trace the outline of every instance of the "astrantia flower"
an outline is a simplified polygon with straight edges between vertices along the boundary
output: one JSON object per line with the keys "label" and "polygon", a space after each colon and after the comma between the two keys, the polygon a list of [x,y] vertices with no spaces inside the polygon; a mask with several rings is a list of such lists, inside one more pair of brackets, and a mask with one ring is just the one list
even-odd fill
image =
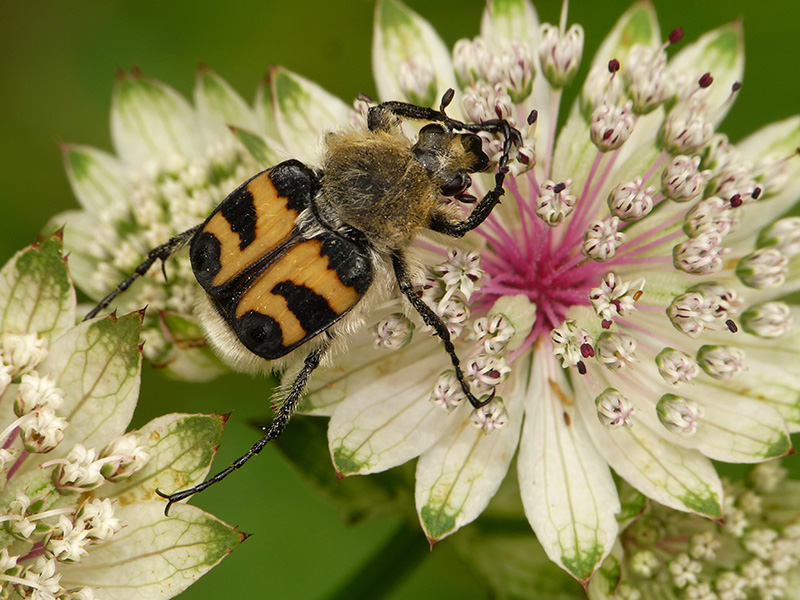
{"label": "astrantia flower", "polygon": [[[790,451],[789,432],[800,428],[800,375],[786,367],[800,363],[800,335],[792,319],[797,311],[781,299],[798,288],[798,220],[781,219],[800,191],[800,118],[768,126],[735,146],[716,130],[739,88],[744,63],[741,26],[723,26],[667,57],[667,47],[682,41],[679,29],[662,39],[652,6],[641,2],[624,14],[595,55],[580,94],[562,129],[557,129],[563,87],[572,82],[582,58],[583,32],[579,26],[541,25],[527,0],[489,1],[478,37],[458,42],[451,53],[428,23],[396,0],[386,0],[377,7],[373,55],[379,100],[403,100],[436,106],[445,89],[457,90],[448,114],[469,121],[508,118],[522,132],[522,144],[512,153],[503,201],[481,227],[447,249],[439,237],[416,242],[422,265],[417,292],[445,320],[475,394],[494,399],[479,410],[468,405],[442,346],[400,299],[377,308],[335,368],[313,374],[303,409],[330,418],[328,444],[341,476],[382,471],[417,458],[416,495],[420,521],[431,542],[441,539],[478,517],[498,490],[515,455],[526,517],[550,558],[585,583],[614,546],[620,504],[611,469],[645,495],[671,508],[721,519],[724,491],[711,461],[758,462]],[[364,128],[368,99],[361,97],[352,108],[296,75],[276,69],[251,110],[228,86],[204,69],[199,74],[194,110],[167,87],[136,74],[119,79],[111,125],[119,160],[82,147],[67,150],[68,167],[85,211],[60,217],[78,230],[72,243],[79,279],[93,298],[105,296],[157,244],[203,220],[211,208],[248,175],[290,156],[318,166],[324,133],[333,129]],[[167,264],[168,284],[154,268],[143,283],[120,299],[125,307],[150,304],[153,321],[145,333],[155,358],[190,376],[199,334],[188,312],[194,288],[185,254]],[[477,196],[491,188],[492,175],[476,175],[470,192]],[[502,141],[484,135],[484,151],[497,162]]]}
{"label": "astrantia flower", "polygon": [[752,468],[747,481],[724,482],[726,521],[724,525],[694,515],[673,511],[655,503],[645,504],[642,495],[629,494],[628,510],[638,507],[642,514],[627,513],[634,519],[621,534],[619,541],[588,589],[591,600],[629,600],[655,598],[730,600],[757,598],[765,600],[798,598],[797,589],[800,579],[800,483],[786,479],[786,471],[776,460]]}
{"label": "astrantia flower", "polygon": [[175,506],[170,518],[163,516],[164,504],[155,494],[156,487],[171,489],[202,480],[208,471],[223,424],[222,418],[197,415],[166,415],[135,431],[125,433],[138,397],[141,362],[139,339],[142,313],[100,317],[76,326],[75,296],[58,235],[18,253],[0,271],[0,454],[0,597],[62,599],[173,597],[222,559],[242,540],[242,534],[203,511],[188,505]]}
{"label": "astrantia flower", "polygon": [[[421,18],[393,0],[385,0],[377,9],[373,65],[381,99],[414,99],[397,70],[427,55],[434,70],[417,70],[438,91],[457,84],[453,112],[472,120],[510,118],[523,133],[522,149],[510,165],[506,196],[488,220],[454,249],[439,247],[440,238],[418,244],[428,270],[418,292],[449,324],[464,369],[477,395],[495,391],[495,400],[478,410],[466,403],[439,341],[418,326],[410,342],[405,327],[401,343],[376,346],[366,333],[355,342],[338,370],[314,376],[305,408],[315,414],[330,415],[329,442],[334,463],[341,476],[382,471],[417,457],[416,494],[420,522],[432,542],[475,520],[498,489],[516,452],[521,495],[529,522],[550,557],[579,580],[587,581],[615,543],[620,505],[612,470],[647,496],[672,508],[716,519],[723,517],[724,490],[711,461],[758,462],[790,452],[788,432],[799,429],[800,337],[792,319],[797,311],[780,299],[798,288],[797,219],[780,219],[800,191],[800,118],[775,124],[734,145],[716,130],[739,86],[743,62],[741,27],[724,26],[666,57],[667,47],[681,39],[679,30],[662,39],[651,5],[638,3],[621,18],[595,56],[580,97],[560,132],[556,128],[562,88],[583,51],[576,30],[539,24],[528,2],[489,2],[478,38],[457,42],[450,62],[443,44]],[[480,197],[492,180],[476,177],[471,193]],[[496,159],[501,148],[489,138],[484,145]],[[533,109],[539,112],[532,127],[527,123]]]}

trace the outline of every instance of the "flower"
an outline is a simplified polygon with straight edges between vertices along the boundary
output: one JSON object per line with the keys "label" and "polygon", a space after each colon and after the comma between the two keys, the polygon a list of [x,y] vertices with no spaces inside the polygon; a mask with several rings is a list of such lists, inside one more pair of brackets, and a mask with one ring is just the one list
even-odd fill
{"label": "flower", "polygon": [[[426,21],[395,0],[385,0],[376,8],[374,71],[380,99],[420,99],[419,90],[457,88],[452,114],[476,121],[502,117],[512,120],[524,135],[521,150],[512,162],[503,202],[480,227],[452,248],[441,247],[441,238],[421,241],[418,250],[429,268],[418,292],[447,322],[474,393],[497,395],[489,405],[475,410],[465,402],[440,343],[418,328],[393,346],[381,342],[378,357],[368,332],[358,336],[336,370],[314,376],[303,408],[310,413],[330,416],[328,436],[332,458],[340,476],[379,472],[416,458],[416,505],[422,527],[433,543],[478,517],[499,488],[516,453],[519,485],[527,519],[550,558],[581,582],[587,582],[615,545],[621,506],[612,470],[644,495],[674,509],[720,520],[726,503],[722,484],[711,461],[760,462],[791,451],[789,432],[800,429],[796,365],[800,359],[800,334],[793,322],[798,310],[780,299],[798,288],[797,219],[780,217],[793,205],[800,187],[800,118],[771,125],[735,145],[716,130],[739,89],[743,62],[741,26],[722,26],[667,57],[666,49],[682,40],[678,29],[662,40],[653,7],[639,2],[623,15],[594,57],[580,96],[562,128],[557,127],[562,91],[583,56],[580,27],[539,25],[533,7],[523,0],[488,3],[478,38],[456,42],[451,58]],[[413,87],[404,83],[421,56],[432,57]],[[476,175],[471,193],[480,197],[492,180]],[[500,149],[497,140],[486,138],[484,146],[496,160]],[[691,563],[682,568],[687,586],[693,578]]]}
{"label": "flower", "polygon": [[[622,533],[619,541],[588,588],[590,600],[649,598],[659,597],[681,599],[738,600],[753,597],[765,599],[796,598],[800,558],[800,483],[786,478],[786,469],[777,461],[770,461],[752,468],[747,479],[734,482],[724,481],[726,520],[725,525],[693,515],[670,510],[656,503],[646,504],[643,496],[628,489],[628,515],[633,517]],[[635,507],[642,512],[637,515],[629,511]]]}
{"label": "flower", "polygon": [[156,497],[156,487],[171,488],[202,480],[207,473],[225,420],[215,416],[173,414],[161,417],[136,430],[125,433],[138,397],[141,363],[139,336],[143,313],[100,317],[75,326],[76,302],[59,234],[17,253],[0,271],[0,401],[3,407],[0,459],[0,596],[52,600],[56,599],[129,598],[156,595],[167,598],[176,595],[222,559],[243,539],[242,533],[195,507],[180,504],[169,519],[163,515],[164,503]]}
{"label": "flower", "polygon": [[[583,56],[583,31],[578,25],[541,25],[527,0],[489,1],[478,38],[457,42],[451,54],[430,24],[396,0],[383,0],[376,9],[373,63],[379,98],[435,105],[446,88],[457,90],[448,114],[475,122],[504,117],[520,128],[523,138],[510,163],[503,202],[478,229],[446,249],[439,238],[419,239],[415,247],[427,269],[418,281],[418,293],[445,320],[475,393],[494,399],[478,410],[467,405],[441,344],[398,300],[379,307],[333,368],[315,373],[301,408],[330,418],[328,436],[331,455],[340,476],[381,472],[416,458],[416,512],[432,543],[476,519],[498,491],[516,454],[520,493],[529,523],[551,560],[585,584],[615,545],[621,504],[611,470],[648,497],[668,507],[717,519],[723,518],[724,490],[711,461],[758,462],[789,453],[789,432],[800,429],[797,374],[786,367],[798,363],[797,310],[781,298],[797,289],[798,220],[780,217],[794,204],[800,184],[800,120],[795,118],[766,127],[735,146],[717,129],[740,87],[744,59],[741,25],[722,26],[667,57],[667,48],[682,42],[680,29],[662,40],[653,7],[641,2],[625,12],[601,46],[563,127],[558,127],[564,87],[573,82]],[[93,298],[100,299],[133,269],[153,246],[203,220],[210,208],[247,176],[288,156],[316,165],[321,137],[332,128],[364,127],[368,100],[362,97],[350,107],[299,76],[276,68],[251,109],[211,71],[200,69],[193,108],[168,87],[136,73],[119,77],[111,126],[120,159],[83,148],[67,149],[72,183],[86,211],[64,216],[78,231],[70,247],[82,265],[75,274]],[[189,312],[192,284],[186,258],[179,255],[166,285],[155,271],[120,302],[157,308],[144,332],[155,358],[191,379],[212,374],[205,353],[198,359],[199,332]],[[105,200],[92,185],[108,176],[117,192]],[[484,135],[484,150],[496,162],[502,142]],[[475,175],[472,194],[489,190],[492,177]],[[682,560],[675,563],[688,586],[694,569]],[[164,134],[174,121],[183,144],[179,147]],[[109,240],[100,248],[90,236],[100,225]],[[211,152],[226,147],[228,159],[217,162]]]}

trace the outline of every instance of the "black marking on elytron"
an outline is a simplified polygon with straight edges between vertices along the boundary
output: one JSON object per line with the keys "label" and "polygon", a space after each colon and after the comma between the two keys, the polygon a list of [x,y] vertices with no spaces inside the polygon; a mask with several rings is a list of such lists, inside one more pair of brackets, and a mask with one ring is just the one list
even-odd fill
{"label": "black marking on elytron", "polygon": [[229,320],[239,340],[254,354],[268,360],[274,360],[287,354],[291,349],[284,346],[283,343],[281,327],[275,319],[270,316],[253,311],[249,311],[239,319]]}
{"label": "black marking on elytron", "polygon": [[271,291],[275,294],[285,297],[289,309],[299,321],[306,334],[302,342],[306,341],[329,327],[342,316],[336,313],[331,307],[327,299],[319,295],[313,290],[303,285],[298,285],[290,281],[284,281],[275,285]]}
{"label": "black marking on elytron", "polygon": [[190,259],[193,271],[197,280],[204,289],[208,291],[213,289],[212,282],[221,268],[220,256],[221,246],[220,242],[215,235],[205,232],[200,228],[191,241],[190,254]]}
{"label": "black marking on elytron", "polygon": [[246,186],[240,186],[225,199],[220,206],[219,210],[230,226],[232,231],[238,234],[240,239],[239,247],[242,251],[255,240],[257,218],[253,195]]}
{"label": "black marking on elytron", "polygon": [[311,200],[319,185],[319,179],[315,172],[298,160],[290,159],[272,168],[269,176],[279,195],[287,198],[287,208],[300,212],[311,204]]}
{"label": "black marking on elytron", "polygon": [[329,259],[329,269],[335,270],[342,283],[353,288],[360,294],[364,294],[372,283],[372,264],[367,250],[364,246],[332,232],[326,232],[317,237],[322,243],[321,254]]}

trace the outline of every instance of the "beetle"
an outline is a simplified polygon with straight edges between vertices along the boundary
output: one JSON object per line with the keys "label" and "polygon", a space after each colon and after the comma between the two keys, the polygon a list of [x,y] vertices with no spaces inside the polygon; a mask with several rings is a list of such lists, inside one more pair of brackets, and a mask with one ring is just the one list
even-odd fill
{"label": "beetle", "polygon": [[[398,101],[388,101],[369,107],[366,130],[327,134],[321,169],[314,169],[297,160],[287,160],[253,176],[228,195],[204,222],[181,233],[149,252],[145,260],[85,317],[93,318],[157,262],[163,262],[187,245],[194,274],[202,290],[196,312],[211,344],[224,361],[237,370],[254,371],[281,367],[299,352],[307,353],[266,434],[244,455],[222,471],[198,485],[169,495],[158,490],[169,506],[216,483],[241,466],[282,433],[294,411],[313,371],[343,338],[363,324],[364,317],[392,281],[422,319],[442,341],[463,392],[474,408],[486,405],[493,397],[475,398],[465,378],[447,328],[439,316],[416,294],[408,251],[417,234],[425,228],[457,239],[480,225],[500,201],[512,145],[521,143],[521,133],[504,119],[469,124],[449,117],[445,110],[455,95],[452,89],[445,93],[437,110]],[[494,186],[480,200],[466,193],[472,182],[469,174],[487,170],[491,163],[482,148],[481,132],[504,136]],[[427,122],[412,142],[400,129],[405,119]],[[476,204],[464,219],[441,195]]]}

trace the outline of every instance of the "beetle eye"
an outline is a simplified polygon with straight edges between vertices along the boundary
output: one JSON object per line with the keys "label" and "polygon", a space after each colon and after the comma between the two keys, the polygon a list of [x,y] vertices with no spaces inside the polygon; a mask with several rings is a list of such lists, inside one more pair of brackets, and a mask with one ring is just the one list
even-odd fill
{"label": "beetle eye", "polygon": [[441,187],[441,193],[445,196],[454,196],[466,190],[472,183],[470,176],[466,172],[460,171],[455,174],[451,180]]}

